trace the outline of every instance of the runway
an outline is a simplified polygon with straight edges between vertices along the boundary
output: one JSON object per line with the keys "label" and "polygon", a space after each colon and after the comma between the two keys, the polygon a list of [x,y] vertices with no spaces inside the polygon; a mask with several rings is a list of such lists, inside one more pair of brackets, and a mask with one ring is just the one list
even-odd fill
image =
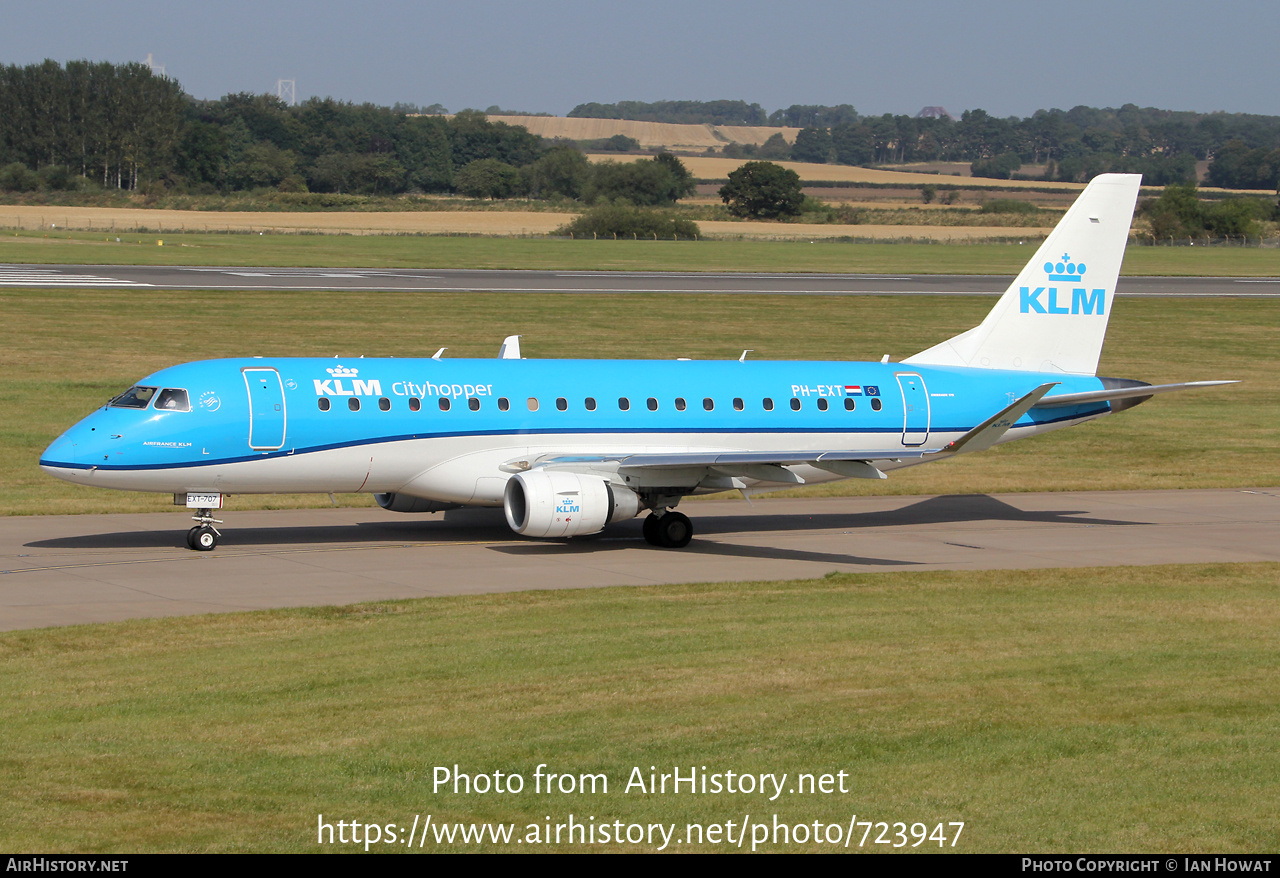
{"label": "runway", "polygon": [[1266,561],[1280,560],[1280,489],[1219,490],[792,499],[722,500],[683,503],[698,533],[684,550],[653,549],[640,538],[640,518],[595,536],[562,542],[529,541],[510,533],[499,512],[487,510],[440,516],[407,516],[370,508],[251,512],[225,510],[224,541],[212,554],[185,549],[185,513],[0,518],[0,631],[152,617],[509,591],[719,581],[779,580],[821,576],[829,572],[1002,569]]}
{"label": "runway", "polygon": [[[1003,292],[1011,280],[1009,276],[719,273],[590,272],[466,270],[123,266],[87,265],[8,265],[0,265],[0,287],[96,288],[129,287],[228,291],[312,290],[410,292],[465,292],[478,291],[586,293],[703,293],[854,296],[861,295],[995,295]],[[1202,278],[1121,277],[1116,295],[1168,297],[1280,297],[1280,278]]]}

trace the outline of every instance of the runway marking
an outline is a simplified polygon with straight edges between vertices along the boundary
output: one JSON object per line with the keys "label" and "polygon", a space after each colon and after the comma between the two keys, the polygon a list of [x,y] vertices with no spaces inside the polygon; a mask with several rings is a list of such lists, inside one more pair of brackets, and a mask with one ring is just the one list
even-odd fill
{"label": "runway marking", "polygon": [[47,286],[70,287],[100,287],[115,286],[138,287],[152,287],[152,284],[92,275],[67,274],[55,269],[41,269],[26,267],[12,267],[0,266],[0,286]]}

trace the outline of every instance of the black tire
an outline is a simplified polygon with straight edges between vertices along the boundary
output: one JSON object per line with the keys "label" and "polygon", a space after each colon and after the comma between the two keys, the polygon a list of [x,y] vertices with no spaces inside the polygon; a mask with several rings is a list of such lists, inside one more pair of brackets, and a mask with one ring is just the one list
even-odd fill
{"label": "black tire", "polygon": [[192,536],[192,548],[198,551],[211,551],[216,547],[218,540],[218,536],[214,529],[207,526],[194,529],[195,533]]}
{"label": "black tire", "polygon": [[642,531],[645,541],[649,544],[656,547],[662,547],[662,543],[658,528],[661,516],[656,513],[652,513],[645,518],[642,528]]}
{"label": "black tire", "polygon": [[199,526],[193,526],[188,531],[186,535],[186,543],[189,549],[196,550],[196,534],[199,529]]}
{"label": "black tire", "polygon": [[692,523],[688,517],[680,513],[672,511],[662,516],[657,527],[663,548],[682,548],[688,545],[691,540],[693,533]]}

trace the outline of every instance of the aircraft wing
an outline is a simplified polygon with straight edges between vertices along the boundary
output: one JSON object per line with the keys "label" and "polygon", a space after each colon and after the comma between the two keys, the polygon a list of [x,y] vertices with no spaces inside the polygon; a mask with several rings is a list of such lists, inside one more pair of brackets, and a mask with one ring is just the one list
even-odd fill
{"label": "aircraft wing", "polygon": [[942,449],[924,450],[897,448],[874,450],[839,449],[755,452],[716,451],[598,455],[547,455],[530,460],[510,461],[501,468],[509,472],[523,472],[537,468],[596,474],[615,474],[636,485],[696,486],[731,478],[743,478],[779,484],[804,484],[804,479],[785,467],[807,465],[849,478],[885,479],[885,474],[874,465],[876,461],[920,460],[989,448],[1057,384],[1048,382],[995,414]]}

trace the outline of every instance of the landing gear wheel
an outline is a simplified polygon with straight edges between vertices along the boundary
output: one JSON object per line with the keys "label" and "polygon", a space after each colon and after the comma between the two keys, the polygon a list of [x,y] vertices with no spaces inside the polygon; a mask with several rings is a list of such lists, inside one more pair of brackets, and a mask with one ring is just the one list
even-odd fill
{"label": "landing gear wheel", "polygon": [[186,535],[186,543],[189,548],[195,550],[196,548],[196,536],[201,527],[196,526],[189,529]]}
{"label": "landing gear wheel", "polygon": [[216,530],[210,526],[196,527],[189,534],[189,539],[194,550],[201,551],[211,551],[217,545],[218,539],[218,534]]}
{"label": "landing gear wheel", "polygon": [[645,541],[652,546],[659,547],[663,546],[659,532],[659,523],[662,517],[656,513],[652,513],[645,518],[642,528],[642,531]]}
{"label": "landing gear wheel", "polygon": [[690,518],[680,513],[671,510],[661,517],[656,526],[661,545],[666,548],[683,548],[691,541],[693,530]]}

